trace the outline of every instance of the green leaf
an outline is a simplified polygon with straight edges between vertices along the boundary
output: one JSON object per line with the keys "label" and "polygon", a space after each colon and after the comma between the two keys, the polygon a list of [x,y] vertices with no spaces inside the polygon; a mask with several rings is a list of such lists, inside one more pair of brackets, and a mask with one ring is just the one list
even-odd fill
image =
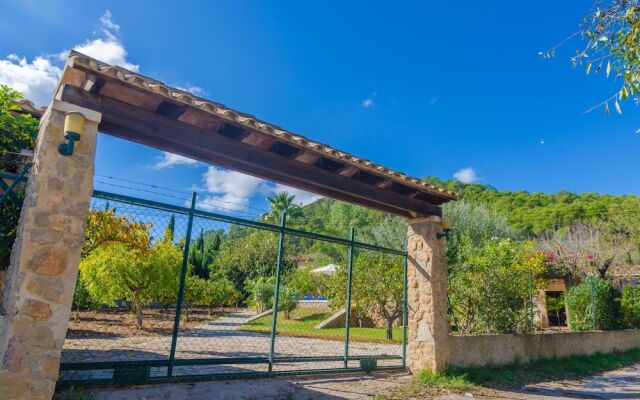
{"label": "green leaf", "polygon": [[608,61],[606,69],[606,72],[607,78],[609,77],[611,69],[611,66],[610,61]]}
{"label": "green leaf", "polygon": [[617,99],[616,99],[614,104],[617,112],[620,114],[622,114],[622,112],[619,104]]}
{"label": "green leaf", "polygon": [[592,64],[593,63],[589,62],[586,67],[586,74],[589,74],[592,66]]}
{"label": "green leaf", "polygon": [[609,107],[607,102],[606,104],[605,102],[605,108],[604,106],[605,114],[607,115],[611,114],[610,113]]}

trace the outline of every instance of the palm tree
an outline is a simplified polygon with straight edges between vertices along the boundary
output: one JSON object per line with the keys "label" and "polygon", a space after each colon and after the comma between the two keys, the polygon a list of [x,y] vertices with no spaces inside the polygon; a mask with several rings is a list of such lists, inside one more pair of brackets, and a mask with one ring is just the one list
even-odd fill
{"label": "palm tree", "polygon": [[263,217],[265,220],[273,223],[279,222],[282,214],[283,210],[287,211],[288,216],[295,217],[301,215],[301,210],[300,206],[294,203],[295,195],[292,195],[286,192],[280,192],[266,197],[270,204],[271,211]]}

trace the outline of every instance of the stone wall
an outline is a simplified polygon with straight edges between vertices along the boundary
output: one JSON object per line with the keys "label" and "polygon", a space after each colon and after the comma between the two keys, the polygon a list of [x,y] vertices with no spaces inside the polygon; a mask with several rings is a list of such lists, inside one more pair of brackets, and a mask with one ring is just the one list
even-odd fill
{"label": "stone wall", "polygon": [[463,367],[493,365],[506,365],[516,363],[526,363],[540,359],[556,358],[577,355],[591,355],[597,353],[609,353],[628,350],[640,347],[640,330],[625,330],[623,331],[567,332],[526,334],[520,335],[462,335],[449,337],[449,365]]}

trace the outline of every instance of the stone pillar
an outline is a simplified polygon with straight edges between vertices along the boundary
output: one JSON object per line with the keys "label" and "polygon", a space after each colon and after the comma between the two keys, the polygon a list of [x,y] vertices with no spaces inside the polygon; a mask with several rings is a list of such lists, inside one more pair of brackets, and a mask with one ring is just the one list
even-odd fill
{"label": "stone pillar", "polygon": [[413,373],[426,369],[436,372],[445,370],[448,359],[448,345],[449,329],[447,313],[448,306],[447,293],[447,262],[445,250],[445,238],[437,239],[437,233],[441,231],[441,218],[436,216],[408,220],[408,304],[409,312],[408,319],[409,335],[407,368]]}
{"label": "stone pillar", "polygon": [[[4,298],[4,313],[0,317],[0,397],[5,400],[20,399],[51,399],[58,376],[61,352],[66,334],[85,231],[85,223],[93,188],[94,163],[98,125],[102,114],[66,103],[55,100],[41,119],[33,166],[29,178],[16,240],[12,250],[7,289]],[[64,114],[68,111],[80,111],[87,119],[85,129],[73,155],[65,157],[58,153],[58,146],[65,141],[63,136]]]}

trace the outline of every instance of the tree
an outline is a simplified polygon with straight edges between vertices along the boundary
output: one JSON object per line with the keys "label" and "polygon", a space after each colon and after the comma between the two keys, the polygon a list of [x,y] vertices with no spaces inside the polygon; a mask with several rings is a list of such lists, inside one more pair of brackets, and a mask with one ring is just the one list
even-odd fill
{"label": "tree", "polygon": [[[0,85],[0,170],[17,173],[20,166],[14,153],[18,152],[22,149],[33,149],[38,132],[38,120],[27,114],[19,113],[20,108],[15,104],[22,99],[22,94],[4,85]],[[17,193],[18,202],[8,197],[0,206],[0,270],[4,269],[9,265],[11,249],[14,242],[22,206],[23,193]]]}
{"label": "tree", "polygon": [[[451,321],[459,333],[519,333],[530,332],[532,328],[529,313],[529,299],[531,294],[529,286],[529,273],[533,279],[533,291],[542,286],[542,275],[545,270],[544,255],[535,251],[532,242],[520,242],[509,239],[487,240],[481,247],[462,244],[469,250],[461,261],[459,267],[449,276],[449,296]],[[461,242],[471,242],[463,234]]]}
{"label": "tree", "polygon": [[[248,292],[245,283],[260,277],[275,277],[276,260],[278,249],[278,237],[271,232],[246,228],[239,232],[228,232],[210,269],[215,276],[222,276],[233,282],[237,289],[246,296]],[[285,253],[282,263],[282,272],[284,276],[296,266],[292,259],[290,254]],[[236,235],[233,239],[229,238],[230,235]]]}
{"label": "tree", "polygon": [[279,311],[283,311],[284,313],[285,319],[290,319],[291,313],[297,306],[298,304],[297,302],[298,296],[295,290],[291,288],[286,286],[282,286],[279,293],[278,306]]}
{"label": "tree", "polygon": [[184,298],[185,322],[188,323],[190,319],[191,312],[194,306],[198,305],[199,306],[207,305],[207,300],[208,282],[207,280],[194,275],[188,274],[185,280]]}
{"label": "tree", "polygon": [[160,241],[149,248],[143,249],[122,243],[115,243],[108,246],[100,246],[80,262],[80,276],[87,290],[93,298],[103,304],[113,304],[117,300],[133,301],[136,317],[136,328],[143,328],[143,306],[160,297],[177,293],[178,288],[182,257],[181,253],[177,247],[164,241]]}
{"label": "tree", "polygon": [[[402,315],[403,281],[403,265],[400,258],[383,253],[364,252],[357,255],[354,261],[352,274],[352,308],[354,316],[361,318],[366,317],[380,317],[385,321],[386,337],[389,341],[393,339],[393,325]],[[347,268],[340,268],[336,274],[328,279],[326,283],[327,295],[335,308],[344,307],[346,303]]]}
{"label": "tree", "polygon": [[189,251],[189,262],[193,267],[193,273],[201,278],[208,279],[210,275],[210,268],[218,254],[224,233],[223,229],[219,229],[214,231],[201,231],[199,235]]}
{"label": "tree", "polygon": [[271,211],[263,218],[268,222],[275,223],[279,223],[281,218],[282,212],[286,210],[288,217],[292,219],[301,216],[301,207],[294,203],[295,195],[292,195],[286,192],[280,192],[273,195],[268,196],[267,199],[269,202]]}
{"label": "tree", "polygon": [[455,269],[466,257],[465,252],[470,251],[471,248],[479,247],[489,240],[499,238],[517,238],[518,234],[517,230],[510,226],[505,215],[499,212],[490,209],[487,205],[480,203],[476,204],[464,200],[448,203],[443,206],[443,215],[451,219],[453,226],[449,233],[449,237],[447,243],[447,255],[450,269]]}
{"label": "tree", "polygon": [[17,153],[22,149],[33,149],[38,132],[38,120],[27,114],[20,113],[20,108],[16,103],[23,99],[23,95],[16,91],[5,85],[0,85],[0,155],[4,156],[9,152]]}
{"label": "tree", "polygon": [[175,215],[172,214],[170,218],[166,229],[165,229],[163,238],[167,241],[172,242],[174,241],[175,233]]}
{"label": "tree", "polygon": [[193,306],[204,306],[208,307],[210,316],[212,313],[212,309],[216,306],[232,306],[240,299],[241,295],[235,288],[232,282],[223,277],[207,279],[204,279],[196,275],[190,274],[186,277],[185,286],[185,294],[184,298],[185,312],[185,320],[188,324]]}
{"label": "tree", "polygon": [[571,226],[568,230],[560,230],[546,236],[541,240],[540,247],[548,256],[549,262],[564,270],[566,275],[573,283],[578,283],[584,276],[597,276],[604,279],[611,269],[622,268],[629,263],[629,253],[637,247],[636,241],[625,233],[618,232],[607,225],[596,226],[591,224],[582,223]]}
{"label": "tree", "polygon": [[131,222],[126,216],[118,216],[115,209],[111,209],[107,206],[105,210],[91,210],[88,215],[85,239],[81,254],[81,258],[86,258],[92,252],[100,247],[105,247],[114,244],[124,244],[139,249],[146,249],[150,246],[149,226],[138,222]]}
{"label": "tree", "polygon": [[637,95],[640,90],[640,28],[640,8],[637,0],[597,0],[578,30],[555,46],[539,54],[545,58],[554,57],[557,49],[576,37],[581,37],[586,44],[571,57],[571,61],[574,66],[582,65],[588,75],[592,70],[597,73],[603,70],[607,77],[613,76],[621,84],[614,94],[587,111],[589,111],[603,106],[605,113],[609,114],[609,104],[612,103],[618,113],[622,113],[619,101],[631,98],[637,99]]}
{"label": "tree", "polygon": [[626,327],[636,329],[640,328],[640,285],[628,285],[622,290],[621,305],[621,309],[623,314],[624,322]]}
{"label": "tree", "polygon": [[589,277],[582,283],[571,288],[566,295],[566,301],[568,312],[569,325],[572,331],[585,331],[594,329],[601,330],[614,330],[619,328],[621,320],[621,315],[619,304],[616,298],[617,293],[613,287],[606,281],[602,279],[594,277]]}
{"label": "tree", "polygon": [[251,305],[255,308],[258,313],[261,313],[267,310],[273,306],[275,291],[275,279],[273,278],[259,277],[258,279],[247,281],[246,286],[250,294],[249,301]]}

